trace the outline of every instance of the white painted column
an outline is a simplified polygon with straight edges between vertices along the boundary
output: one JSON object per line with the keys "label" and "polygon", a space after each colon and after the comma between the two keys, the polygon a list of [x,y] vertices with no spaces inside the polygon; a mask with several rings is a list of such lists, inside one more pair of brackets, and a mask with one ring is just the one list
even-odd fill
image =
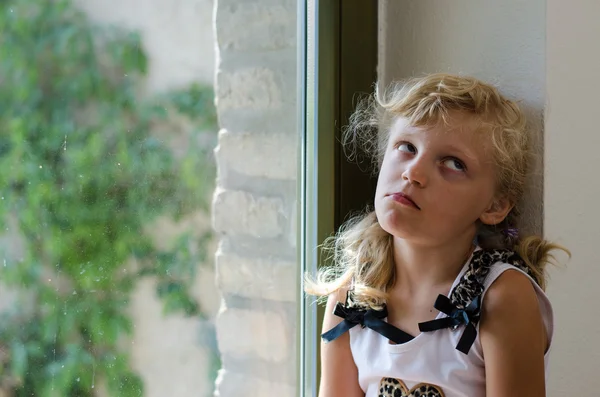
{"label": "white painted column", "polygon": [[545,117],[545,175],[544,214],[545,232],[548,237],[559,240],[572,250],[573,257],[565,269],[552,271],[549,293],[555,309],[556,330],[551,361],[548,397],[558,397],[576,395],[600,396],[600,309],[597,303],[600,290],[600,257],[597,251],[600,241],[600,133],[599,129],[600,103],[600,2],[592,0],[582,1],[547,0],[547,35],[546,81],[547,101]]}

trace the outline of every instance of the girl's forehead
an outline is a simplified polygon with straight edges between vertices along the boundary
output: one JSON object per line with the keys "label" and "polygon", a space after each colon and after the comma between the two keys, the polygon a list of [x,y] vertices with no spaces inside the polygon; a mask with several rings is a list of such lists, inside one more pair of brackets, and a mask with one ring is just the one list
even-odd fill
{"label": "girl's forehead", "polygon": [[487,141],[484,138],[487,134],[482,133],[481,123],[473,118],[449,118],[446,122],[442,121],[430,124],[416,126],[411,124],[407,118],[400,117],[395,120],[392,125],[390,131],[390,137],[399,136],[404,136],[408,137],[413,136],[442,142],[446,140],[472,142],[479,145]]}

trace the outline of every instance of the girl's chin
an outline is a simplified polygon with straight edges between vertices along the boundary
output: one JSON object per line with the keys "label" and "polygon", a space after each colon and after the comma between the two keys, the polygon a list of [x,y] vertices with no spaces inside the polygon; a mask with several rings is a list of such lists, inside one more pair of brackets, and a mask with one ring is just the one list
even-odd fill
{"label": "girl's chin", "polygon": [[415,239],[420,234],[415,228],[411,227],[406,221],[402,222],[394,219],[385,218],[382,220],[380,220],[380,225],[384,231],[390,234],[394,237],[404,239]]}

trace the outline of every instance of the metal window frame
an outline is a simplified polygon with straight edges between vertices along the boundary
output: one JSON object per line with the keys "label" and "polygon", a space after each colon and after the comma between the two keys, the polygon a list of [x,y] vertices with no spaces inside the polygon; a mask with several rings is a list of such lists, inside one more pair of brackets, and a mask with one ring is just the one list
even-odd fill
{"label": "metal window frame", "polygon": [[[340,143],[341,126],[345,124],[354,107],[355,92],[370,92],[376,78],[377,48],[377,1],[353,0],[299,0],[298,5],[298,56],[300,64],[298,77],[299,91],[299,129],[301,154],[299,164],[298,192],[299,236],[298,242],[300,263],[299,280],[303,280],[305,272],[315,274],[318,267],[324,264],[318,246],[336,230],[349,211],[359,209],[369,197],[369,189],[356,190],[353,182],[359,184],[372,182],[370,176],[361,171],[357,165],[348,163],[342,154]],[[306,297],[302,290],[302,282],[299,286],[298,322],[299,326],[297,351],[299,369],[298,385],[299,395],[305,397],[317,395],[319,380],[319,339],[324,307],[314,305],[314,297]]]}

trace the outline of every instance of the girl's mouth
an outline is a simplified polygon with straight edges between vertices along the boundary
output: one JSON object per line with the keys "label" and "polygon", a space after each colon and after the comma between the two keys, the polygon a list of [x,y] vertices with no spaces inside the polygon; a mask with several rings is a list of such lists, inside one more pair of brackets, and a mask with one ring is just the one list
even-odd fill
{"label": "girl's mouth", "polygon": [[404,205],[413,207],[419,210],[420,210],[420,207],[415,203],[411,197],[406,194],[399,192],[398,193],[394,193],[389,195],[392,199],[393,200],[399,203]]}

